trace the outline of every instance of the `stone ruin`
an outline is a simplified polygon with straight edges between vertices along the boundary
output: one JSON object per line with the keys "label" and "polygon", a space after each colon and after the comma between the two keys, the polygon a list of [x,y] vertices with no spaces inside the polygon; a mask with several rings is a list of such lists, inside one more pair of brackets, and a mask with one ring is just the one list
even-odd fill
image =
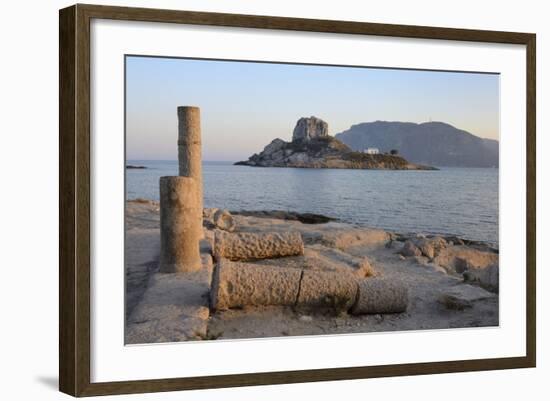
{"label": "stone ruin", "polygon": [[159,182],[160,190],[160,220],[161,236],[160,271],[164,273],[189,272],[201,270],[200,248],[199,243],[203,235],[203,210],[201,148],[200,108],[185,106],[177,108],[178,116],[178,147],[179,177],[161,177]]}
{"label": "stone ruin", "polygon": [[408,288],[399,282],[378,277],[359,279],[353,275],[340,272],[311,270],[276,266],[257,265],[220,259],[214,272],[211,290],[211,309],[222,310],[247,306],[266,306],[273,305],[328,309],[337,312],[349,312],[353,314],[403,313],[408,307]]}
{"label": "stone ruin", "polygon": [[[220,221],[212,246],[213,254],[216,264],[210,289],[210,307],[215,310],[246,306],[277,305],[336,308],[354,314],[404,312],[408,307],[408,292],[406,287],[400,283],[382,278],[361,278],[347,273],[275,266],[261,266],[245,262],[250,260],[269,259],[304,254],[304,242],[299,232],[248,233],[231,232],[237,228],[224,211],[214,213]],[[165,273],[188,273],[201,270],[200,242],[203,237],[203,190],[202,186],[200,108],[183,106],[178,108],[178,148],[179,176],[160,178],[160,211],[161,235],[160,272]],[[328,123],[314,117],[299,119],[293,134],[293,141],[308,141],[315,138],[328,136]]]}

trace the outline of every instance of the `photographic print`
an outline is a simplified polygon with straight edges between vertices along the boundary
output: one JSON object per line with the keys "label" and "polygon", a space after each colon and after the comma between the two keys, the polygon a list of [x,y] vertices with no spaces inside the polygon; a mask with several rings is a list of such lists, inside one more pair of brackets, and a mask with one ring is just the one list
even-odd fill
{"label": "photographic print", "polygon": [[128,55],[125,60],[126,175],[125,180],[125,344],[240,339],[499,326],[499,75],[495,73],[396,69],[361,66],[320,65],[139,56]]}
{"label": "photographic print", "polygon": [[356,379],[536,367],[536,34],[530,33],[252,15],[88,5],[79,4],[59,10],[59,389],[70,395],[85,396]]}

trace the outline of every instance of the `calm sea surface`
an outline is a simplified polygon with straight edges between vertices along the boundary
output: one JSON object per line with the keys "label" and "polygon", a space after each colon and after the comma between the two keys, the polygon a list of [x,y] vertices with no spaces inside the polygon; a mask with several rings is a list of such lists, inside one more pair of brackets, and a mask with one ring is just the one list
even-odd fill
{"label": "calm sea surface", "polygon": [[[470,168],[443,168],[439,171],[403,171],[324,169],[258,168],[243,166],[234,166],[230,163],[214,162],[205,162],[203,166],[204,194],[204,207],[215,207],[233,210],[283,210],[316,213],[338,218],[347,222],[401,232],[418,232],[436,234],[450,234],[474,240],[486,241],[498,245],[498,169]],[[159,200],[158,180],[160,176],[177,175],[178,170],[177,161],[150,161],[130,160],[127,164],[147,166],[147,169],[126,169],[127,199],[142,198]]]}

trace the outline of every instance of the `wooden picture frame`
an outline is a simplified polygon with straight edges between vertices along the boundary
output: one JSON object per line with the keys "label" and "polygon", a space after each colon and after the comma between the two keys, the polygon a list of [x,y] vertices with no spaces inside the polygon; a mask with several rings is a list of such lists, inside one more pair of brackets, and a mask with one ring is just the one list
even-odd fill
{"label": "wooden picture frame", "polygon": [[[86,5],[79,4],[60,10],[59,21],[60,34],[59,109],[60,138],[59,247],[60,262],[59,269],[59,387],[62,392],[75,396],[86,396],[258,385],[355,379],[396,376],[534,367],[536,363],[536,278],[535,267],[536,227],[535,128],[536,114],[535,97],[536,39],[535,34],[383,24],[244,15]],[[383,36],[525,45],[526,51],[527,91],[526,95],[527,171],[526,284],[526,356],[517,357],[404,364],[226,375],[92,383],[90,379],[91,345],[90,322],[90,69],[90,21],[95,18],[102,19],[198,25]]]}

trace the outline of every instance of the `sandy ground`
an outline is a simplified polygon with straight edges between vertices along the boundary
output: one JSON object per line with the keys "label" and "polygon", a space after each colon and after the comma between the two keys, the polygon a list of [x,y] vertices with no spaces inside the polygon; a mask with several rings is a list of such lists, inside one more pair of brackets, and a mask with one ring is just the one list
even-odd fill
{"label": "sandy ground", "polygon": [[367,258],[377,275],[403,282],[409,289],[409,307],[405,313],[354,316],[325,310],[301,310],[291,307],[269,306],[216,311],[209,311],[209,290],[212,268],[210,241],[213,237],[213,231],[205,228],[205,240],[201,242],[204,270],[193,275],[178,274],[170,275],[157,273],[159,252],[159,203],[146,201],[138,202],[127,202],[126,217],[126,343],[132,343],[265,337],[451,328],[494,326],[499,324],[498,294],[464,282],[461,270],[447,261],[459,255],[472,263],[484,263],[487,258],[498,261],[498,253],[480,244],[467,246],[449,242],[445,256],[433,259],[423,256],[404,257],[400,253],[406,236],[333,221],[321,224],[304,224],[297,220],[239,215],[234,216],[238,232],[300,231],[305,244],[305,255],[252,262],[257,264],[325,270],[354,269],[353,262]]}

